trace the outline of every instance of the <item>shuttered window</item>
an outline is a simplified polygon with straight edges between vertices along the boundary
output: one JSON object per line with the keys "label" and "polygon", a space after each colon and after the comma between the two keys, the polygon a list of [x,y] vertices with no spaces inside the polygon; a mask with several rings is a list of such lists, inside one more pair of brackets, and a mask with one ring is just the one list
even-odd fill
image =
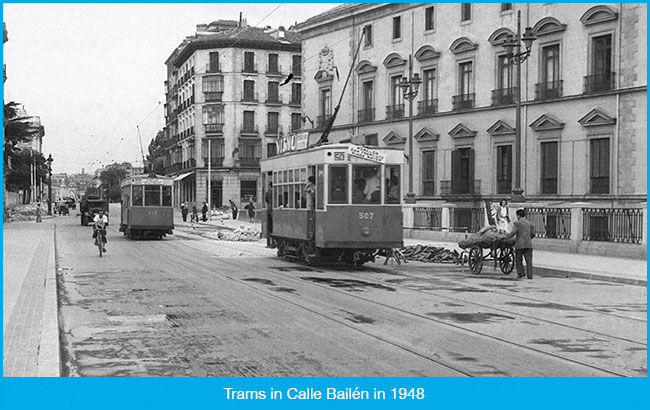
{"label": "shuttered window", "polygon": [[557,194],[558,166],[558,142],[546,142],[541,144],[541,194]]}
{"label": "shuttered window", "polygon": [[512,187],[512,145],[506,145],[497,147],[497,194],[510,194]]}
{"label": "shuttered window", "polygon": [[609,194],[609,173],[610,164],[609,157],[610,143],[609,138],[603,138],[601,139],[594,139],[589,142],[591,147],[590,152],[590,179],[591,183],[590,189],[592,194]]}
{"label": "shuttered window", "polygon": [[423,171],[422,178],[422,194],[425,196],[431,196],[435,195],[435,151],[424,151],[422,154],[422,167]]}

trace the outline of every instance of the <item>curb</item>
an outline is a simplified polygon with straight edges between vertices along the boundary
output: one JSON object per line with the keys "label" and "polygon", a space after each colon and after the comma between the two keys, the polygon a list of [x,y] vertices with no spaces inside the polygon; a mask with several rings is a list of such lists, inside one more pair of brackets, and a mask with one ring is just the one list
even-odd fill
{"label": "curb", "polygon": [[52,242],[48,254],[44,285],[45,289],[44,294],[42,322],[39,344],[39,351],[37,361],[37,377],[60,377],[61,371],[59,331],[58,312],[58,304],[56,268],[56,226],[54,226],[52,232]]}
{"label": "curb", "polygon": [[569,271],[552,268],[534,266],[535,275],[546,276],[570,278],[577,278],[601,281],[613,283],[627,284],[637,286],[647,287],[647,279],[638,279],[626,277],[614,276],[600,273],[593,273]]}

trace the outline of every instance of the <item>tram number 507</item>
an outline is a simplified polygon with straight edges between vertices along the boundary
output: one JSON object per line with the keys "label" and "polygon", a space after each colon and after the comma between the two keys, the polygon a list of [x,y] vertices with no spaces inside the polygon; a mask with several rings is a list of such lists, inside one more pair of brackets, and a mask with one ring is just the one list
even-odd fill
{"label": "tram number 507", "polygon": [[359,219],[373,219],[374,217],[374,212],[359,212]]}

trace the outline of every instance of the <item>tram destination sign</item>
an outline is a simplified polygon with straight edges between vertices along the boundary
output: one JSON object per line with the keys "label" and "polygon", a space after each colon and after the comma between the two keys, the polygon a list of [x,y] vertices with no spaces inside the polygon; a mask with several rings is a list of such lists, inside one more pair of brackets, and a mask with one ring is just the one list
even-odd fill
{"label": "tram destination sign", "polygon": [[386,163],[386,155],[379,151],[356,145],[349,145],[347,154],[350,156],[356,157],[380,163]]}
{"label": "tram destination sign", "polygon": [[282,154],[288,152],[303,150],[308,148],[308,138],[309,134],[306,132],[304,133],[292,134],[278,138],[276,142],[278,154]]}

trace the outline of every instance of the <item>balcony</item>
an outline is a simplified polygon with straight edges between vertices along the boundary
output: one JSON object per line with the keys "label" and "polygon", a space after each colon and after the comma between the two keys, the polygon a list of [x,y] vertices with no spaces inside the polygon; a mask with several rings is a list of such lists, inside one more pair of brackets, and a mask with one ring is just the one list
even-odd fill
{"label": "balcony", "polygon": [[272,96],[267,96],[266,102],[265,103],[269,105],[281,105],[283,104],[282,99],[280,95],[270,95]]}
{"label": "balcony", "polygon": [[191,159],[181,162],[181,169],[185,170],[186,169],[191,168],[195,168],[196,166],[196,159],[192,158]]}
{"label": "balcony", "polygon": [[438,105],[438,99],[428,99],[430,100],[426,100],[420,101],[418,103],[418,115],[422,116],[423,115],[431,115],[437,113]]}
{"label": "balcony", "polygon": [[222,134],[223,132],[223,124],[204,124],[204,129],[206,134]]}
{"label": "balcony", "polygon": [[290,100],[289,103],[290,106],[299,107],[301,107],[301,98],[292,95]]}
{"label": "balcony", "polygon": [[223,92],[204,92],[204,98],[206,103],[213,102],[222,102]]}
{"label": "balcony", "polygon": [[326,126],[331,118],[331,115],[325,115],[321,116],[318,116],[317,119],[317,128],[322,128]]}
{"label": "balcony", "polygon": [[267,125],[265,128],[265,134],[266,136],[275,137],[281,135],[282,135],[282,127],[281,125],[271,126]]}
{"label": "balcony", "polygon": [[205,72],[206,74],[221,73],[221,70],[219,65],[217,64],[213,64],[208,63],[206,66]]}
{"label": "balcony", "polygon": [[248,103],[258,103],[259,99],[258,98],[258,93],[250,92],[246,92],[241,94],[241,102]]}
{"label": "balcony", "polygon": [[474,108],[475,94],[470,92],[469,94],[465,94],[457,95],[453,96],[452,102],[453,106],[452,111],[456,111]]}
{"label": "balcony", "polygon": [[603,92],[608,91],[615,89],[615,83],[616,73],[612,72],[607,73],[587,76],[584,77],[584,93],[587,94]]}
{"label": "balcony", "polygon": [[259,129],[257,125],[251,124],[244,124],[246,125],[242,125],[240,133],[243,136],[259,136]]}
{"label": "balcony", "polygon": [[562,92],[563,80],[557,80],[549,82],[539,83],[535,84],[535,100],[547,100],[559,98],[562,96]]}
{"label": "balcony", "polygon": [[242,73],[258,73],[258,67],[257,63],[253,63],[255,64],[244,64],[242,68]]}
{"label": "balcony", "polygon": [[389,119],[402,119],[404,116],[404,104],[399,104],[395,105],[390,105],[386,106],[386,118]]}
{"label": "balcony", "polygon": [[375,109],[373,108],[366,108],[368,109],[360,110],[358,112],[358,123],[365,123],[374,121],[375,117]]}
{"label": "balcony", "polygon": [[[218,168],[223,166],[224,157],[212,157],[210,160],[210,167],[213,168]],[[204,165],[207,169],[208,163],[208,157],[203,157]]]}
{"label": "balcony", "polygon": [[240,166],[243,167],[259,167],[260,158],[246,157],[241,157],[240,160]]}
{"label": "balcony", "polygon": [[492,90],[492,106],[497,106],[510,105],[515,103],[515,99],[516,89],[514,86],[509,88],[505,88]]}
{"label": "balcony", "polygon": [[266,72],[267,75],[272,76],[282,76],[282,67],[277,65],[267,65]]}
{"label": "balcony", "polygon": [[475,180],[460,179],[456,180],[440,180],[440,196],[480,196],[480,180]]}

